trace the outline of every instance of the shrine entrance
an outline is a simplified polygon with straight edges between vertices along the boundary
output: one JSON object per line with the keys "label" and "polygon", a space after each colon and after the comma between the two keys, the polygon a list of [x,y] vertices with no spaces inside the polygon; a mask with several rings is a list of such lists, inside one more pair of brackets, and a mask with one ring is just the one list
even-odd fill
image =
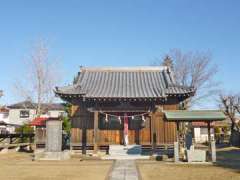
{"label": "shrine entrance", "polygon": [[[124,145],[140,144],[140,142],[143,138],[143,135],[145,139],[151,137],[150,128],[150,119],[147,113],[135,112],[122,113],[122,112],[109,113],[101,112],[99,116],[99,128],[100,136],[101,138],[101,133],[105,137],[104,139],[105,143]],[[102,141],[103,139],[99,140]]]}

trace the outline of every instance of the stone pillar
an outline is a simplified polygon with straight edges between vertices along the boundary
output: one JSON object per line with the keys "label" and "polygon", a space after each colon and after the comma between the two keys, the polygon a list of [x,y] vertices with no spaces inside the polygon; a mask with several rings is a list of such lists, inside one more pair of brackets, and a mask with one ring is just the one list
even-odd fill
{"label": "stone pillar", "polygon": [[211,141],[211,156],[212,162],[216,162],[216,146],[215,141]]}
{"label": "stone pillar", "polygon": [[175,162],[179,162],[179,142],[174,142],[174,160]]}
{"label": "stone pillar", "polygon": [[46,144],[45,151],[48,152],[61,152],[62,150],[62,121],[58,118],[49,118],[46,122]]}

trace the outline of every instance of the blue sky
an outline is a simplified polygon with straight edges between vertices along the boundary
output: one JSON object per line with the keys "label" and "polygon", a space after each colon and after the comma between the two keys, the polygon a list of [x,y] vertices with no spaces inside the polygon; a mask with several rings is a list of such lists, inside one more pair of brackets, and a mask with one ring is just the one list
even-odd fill
{"label": "blue sky", "polygon": [[147,65],[151,64],[156,58],[160,58],[172,48],[178,48],[184,51],[204,51],[209,50],[212,54],[214,63],[218,64],[219,68],[219,72],[216,79],[222,82],[222,87],[227,91],[238,92],[240,88],[238,78],[240,74],[239,68],[240,64],[240,1],[236,0],[203,0],[199,1],[185,0],[171,0],[165,1],[155,0],[111,0],[79,1],[81,0],[57,1],[52,0],[30,1],[25,0],[19,1],[1,1],[0,8],[0,59],[1,63],[0,80],[0,89],[3,89],[5,96],[0,99],[0,104],[8,104],[18,100],[19,96],[12,91],[12,85],[15,79],[23,76],[24,64],[22,64],[23,59],[30,53],[31,47],[36,40],[40,38],[46,38],[49,43],[51,56],[60,60],[64,74],[64,78],[60,85],[71,82],[78,70],[80,65],[89,66],[124,66]]}

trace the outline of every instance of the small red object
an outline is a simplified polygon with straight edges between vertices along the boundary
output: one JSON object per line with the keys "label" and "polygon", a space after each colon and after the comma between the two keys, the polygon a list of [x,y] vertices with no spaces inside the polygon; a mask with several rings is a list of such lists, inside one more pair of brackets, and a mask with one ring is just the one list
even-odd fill
{"label": "small red object", "polygon": [[126,112],[124,115],[124,135],[128,135],[128,118]]}
{"label": "small red object", "polygon": [[47,117],[38,117],[34,119],[33,120],[30,124],[32,126],[45,126],[46,124],[46,120],[49,118]]}

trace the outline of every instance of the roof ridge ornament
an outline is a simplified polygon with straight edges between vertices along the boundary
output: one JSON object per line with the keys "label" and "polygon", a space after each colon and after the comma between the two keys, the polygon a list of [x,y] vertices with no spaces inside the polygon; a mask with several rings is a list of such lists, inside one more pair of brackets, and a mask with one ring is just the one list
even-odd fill
{"label": "roof ridge ornament", "polygon": [[166,66],[141,66],[125,67],[115,67],[111,66],[99,67],[85,67],[81,66],[80,71],[80,72],[84,70],[87,71],[94,71],[98,72],[107,71],[105,72],[112,71],[114,72],[121,71],[119,72],[124,71],[122,72],[129,71],[138,71],[136,72],[143,71],[163,71],[168,69],[168,67]]}

